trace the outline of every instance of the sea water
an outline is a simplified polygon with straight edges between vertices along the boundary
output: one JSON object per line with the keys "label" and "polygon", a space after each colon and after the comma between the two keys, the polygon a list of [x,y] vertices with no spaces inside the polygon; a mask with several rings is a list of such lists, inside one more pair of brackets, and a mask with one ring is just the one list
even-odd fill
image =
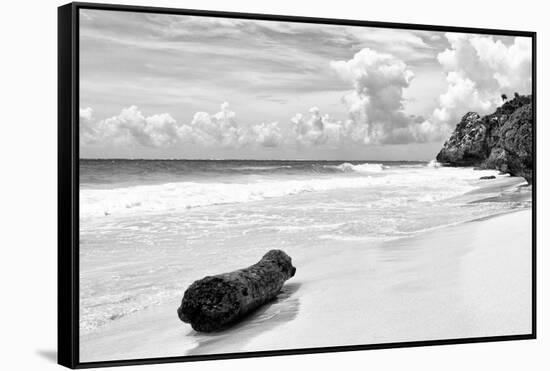
{"label": "sea water", "polygon": [[366,248],[379,241],[401,238],[443,227],[530,206],[530,201],[489,202],[475,192],[483,184],[482,176],[495,175],[497,179],[507,177],[491,170],[443,167],[435,162],[255,161],[231,160],[217,161],[199,160],[80,160],[80,330],[83,335],[99,331],[113,321],[163,303],[179,299],[188,285],[195,279],[252,264],[270,249],[279,248],[294,256],[323,253],[323,249],[347,246]]}

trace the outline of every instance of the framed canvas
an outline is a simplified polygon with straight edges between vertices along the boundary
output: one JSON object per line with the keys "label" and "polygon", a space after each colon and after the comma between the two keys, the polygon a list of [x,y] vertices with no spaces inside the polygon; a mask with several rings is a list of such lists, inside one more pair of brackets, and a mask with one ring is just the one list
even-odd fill
{"label": "framed canvas", "polygon": [[525,339],[536,338],[535,262],[536,158],[536,36],[534,32],[176,9],[84,3],[72,3],[59,7],[58,117],[59,148],[58,217],[58,363],[72,368],[202,360]]}

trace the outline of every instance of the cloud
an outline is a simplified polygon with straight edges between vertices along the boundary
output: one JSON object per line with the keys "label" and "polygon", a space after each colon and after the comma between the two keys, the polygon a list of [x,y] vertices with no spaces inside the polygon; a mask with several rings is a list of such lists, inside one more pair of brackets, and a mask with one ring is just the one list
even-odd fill
{"label": "cloud", "polygon": [[277,122],[263,123],[252,126],[243,126],[239,125],[236,119],[236,113],[229,109],[229,103],[225,102],[220,106],[220,111],[215,114],[209,114],[205,112],[198,112],[194,115],[191,123],[187,128],[186,138],[191,141],[206,146],[218,146],[236,148],[252,145],[256,145],[266,147],[278,147],[283,141],[283,136]]}
{"label": "cloud", "polygon": [[215,147],[237,148],[249,145],[255,145],[267,147],[275,147],[280,145],[284,139],[277,122],[259,124],[248,128],[239,126],[236,120],[236,114],[229,109],[229,104],[225,101],[220,107],[220,111],[214,114],[210,114],[206,112],[196,112],[189,124],[179,124],[168,112],[145,117],[136,105],[123,109],[118,115],[99,121],[94,121],[92,116],[93,110],[89,107],[80,109],[80,144],[86,146],[103,145],[140,145],[145,147],[164,148],[185,144],[196,144],[206,147]]}
{"label": "cloud", "polygon": [[404,102],[403,91],[409,87],[414,75],[406,63],[392,55],[378,52],[365,47],[349,60],[333,61],[329,65],[341,79],[349,83],[353,89],[342,97],[342,101],[346,108],[349,117],[344,121],[337,121],[326,115],[321,115],[318,108],[314,107],[310,110],[311,116],[307,119],[301,114],[296,115],[291,119],[297,142],[302,145],[328,145],[333,147],[344,146],[348,143],[358,143],[364,145],[399,144],[414,142],[425,142],[441,135],[439,126],[418,116],[409,115],[404,112]]}
{"label": "cloud", "polygon": [[493,99],[498,97],[492,92],[493,97],[479,90],[475,82],[454,71],[450,71],[447,75],[448,90],[439,97],[440,107],[435,109],[433,113],[433,117],[436,121],[444,123],[451,123],[456,121],[468,111],[474,111],[482,113],[488,112],[494,105]]}
{"label": "cloud", "polygon": [[132,106],[123,109],[118,115],[99,121],[93,121],[91,108],[80,109],[80,138],[81,144],[86,146],[103,145],[139,144],[146,147],[167,147],[176,143],[180,134],[181,128],[173,117],[166,113],[145,117],[136,106]]}
{"label": "cloud", "polygon": [[248,139],[248,134],[246,130],[238,125],[236,121],[236,114],[229,109],[229,104],[225,102],[220,105],[220,111],[214,114],[210,114],[205,112],[197,112],[193,117],[190,127],[191,141],[197,142],[206,146],[220,145],[224,147],[239,147],[247,143]]}
{"label": "cloud", "polygon": [[267,147],[276,147],[280,146],[283,142],[283,135],[279,126],[277,122],[272,122],[267,124],[263,123],[256,125],[252,127],[253,139],[256,143],[262,146]]}
{"label": "cloud", "polygon": [[440,34],[424,31],[419,31],[357,27],[347,27],[345,32],[352,37],[354,49],[370,48],[385,53],[390,54],[409,63],[414,62],[431,61],[437,52],[437,48],[433,46]]}
{"label": "cloud", "polygon": [[310,115],[307,120],[300,112],[290,119],[293,126],[293,132],[295,135],[295,141],[300,145],[310,146],[327,144],[331,146],[337,146],[344,135],[344,127],[341,121],[335,121],[328,115],[322,115],[317,107],[313,107],[309,110]]}
{"label": "cloud", "polygon": [[405,114],[403,110],[404,99],[403,90],[407,88],[415,75],[403,61],[389,54],[382,53],[366,48],[355,54],[353,58],[347,61],[334,61],[329,64],[342,79],[352,84],[354,90],[342,97],[350,118],[346,124],[346,131],[349,137],[365,144],[387,144],[404,143],[416,140],[409,126],[413,123],[413,118]]}
{"label": "cloud", "polygon": [[408,88],[414,75],[406,63],[392,55],[379,52],[366,48],[355,54],[353,58],[347,61],[334,61],[329,64],[341,78],[351,83],[354,89],[342,98],[348,112],[349,118],[343,125],[341,131],[346,139],[367,144],[398,144],[414,142],[432,142],[446,138],[463,115],[471,110],[483,114],[489,113],[502,103],[501,94],[512,95],[515,91],[526,95],[531,92],[532,73],[531,68],[531,44],[529,39],[516,37],[510,45],[489,36],[447,33],[446,37],[451,47],[437,55],[437,60],[446,73],[447,90],[438,97],[439,105],[427,119],[408,115],[404,111],[403,91]]}
{"label": "cloud", "polygon": [[93,116],[93,112],[92,108],[88,107],[84,108],[80,108],[79,111],[79,117],[84,120],[89,121],[91,121]]}
{"label": "cloud", "polygon": [[532,54],[530,38],[515,37],[512,43],[508,45],[492,36],[447,33],[445,35],[450,45],[446,50],[438,54],[437,59],[447,74],[448,90],[439,97],[439,106],[433,113],[433,120],[447,126],[453,127],[467,111],[475,111],[481,114],[489,113],[502,103],[500,96],[504,93],[510,95],[516,92],[524,94],[531,93],[532,74],[531,67]]}

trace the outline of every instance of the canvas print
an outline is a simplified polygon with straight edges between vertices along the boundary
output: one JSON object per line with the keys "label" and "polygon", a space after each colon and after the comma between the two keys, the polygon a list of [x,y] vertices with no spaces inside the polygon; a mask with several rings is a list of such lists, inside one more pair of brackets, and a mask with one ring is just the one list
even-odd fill
{"label": "canvas print", "polygon": [[93,9],[79,9],[79,361],[83,362],[203,355],[532,334],[532,206],[533,160],[532,41],[530,37],[435,31]]}

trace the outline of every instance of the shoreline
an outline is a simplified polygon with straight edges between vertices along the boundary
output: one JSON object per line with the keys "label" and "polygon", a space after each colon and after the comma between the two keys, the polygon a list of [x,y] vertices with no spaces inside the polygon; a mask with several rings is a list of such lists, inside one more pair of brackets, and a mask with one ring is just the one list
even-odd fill
{"label": "shoreline", "polygon": [[[532,208],[527,208],[466,222],[391,241],[358,244],[341,241],[320,256],[313,249],[311,256],[296,259],[297,275],[286,283],[279,297],[273,302],[260,308],[245,320],[220,333],[198,334],[177,318],[176,311],[180,298],[120,319],[97,332],[81,336],[81,361],[175,356],[362,344],[530,333],[531,311],[528,305],[530,298],[531,216]],[[512,281],[509,271],[518,272]]]}

